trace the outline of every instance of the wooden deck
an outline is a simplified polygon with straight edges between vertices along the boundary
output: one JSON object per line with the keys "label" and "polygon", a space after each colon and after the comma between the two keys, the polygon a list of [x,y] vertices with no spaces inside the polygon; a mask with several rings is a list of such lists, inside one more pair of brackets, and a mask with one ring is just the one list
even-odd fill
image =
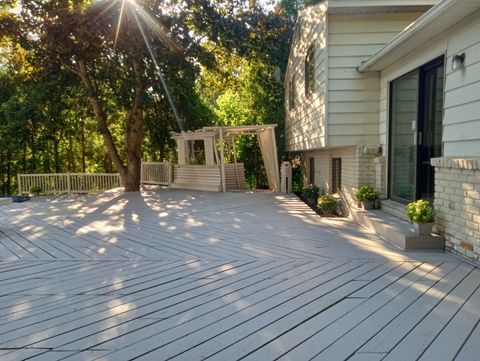
{"label": "wooden deck", "polygon": [[0,208],[0,360],[166,360],[311,360],[480,360],[480,270],[449,255],[438,253],[402,253],[349,220],[341,219],[322,220],[294,197],[282,197],[267,193],[207,193],[175,190],[123,195],[113,191],[98,197],[89,197],[71,201],[12,204]]}

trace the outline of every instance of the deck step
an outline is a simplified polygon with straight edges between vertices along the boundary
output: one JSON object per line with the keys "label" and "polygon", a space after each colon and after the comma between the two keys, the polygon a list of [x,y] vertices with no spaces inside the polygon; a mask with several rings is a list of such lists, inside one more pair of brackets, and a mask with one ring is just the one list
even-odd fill
{"label": "deck step", "polygon": [[444,251],[444,237],[433,233],[428,236],[418,236],[415,232],[412,224],[402,219],[388,213],[382,210],[364,210],[351,208],[350,217],[355,221],[366,228],[372,230],[387,241],[404,250],[417,250],[440,251]]}

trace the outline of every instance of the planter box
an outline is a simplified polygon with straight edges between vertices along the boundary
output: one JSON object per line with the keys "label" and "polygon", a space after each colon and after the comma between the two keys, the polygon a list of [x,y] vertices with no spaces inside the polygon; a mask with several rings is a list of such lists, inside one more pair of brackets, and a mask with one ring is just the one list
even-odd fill
{"label": "planter box", "polygon": [[370,200],[366,201],[362,201],[361,203],[361,206],[363,210],[370,210],[375,208],[375,200]]}
{"label": "planter box", "polygon": [[414,229],[415,229],[415,233],[420,236],[427,236],[431,234],[432,232],[433,227],[434,223],[433,222],[431,223],[413,223]]}
{"label": "planter box", "polygon": [[17,203],[20,202],[24,202],[30,200],[30,196],[22,195],[17,195],[19,196],[14,196],[12,197],[12,201]]}

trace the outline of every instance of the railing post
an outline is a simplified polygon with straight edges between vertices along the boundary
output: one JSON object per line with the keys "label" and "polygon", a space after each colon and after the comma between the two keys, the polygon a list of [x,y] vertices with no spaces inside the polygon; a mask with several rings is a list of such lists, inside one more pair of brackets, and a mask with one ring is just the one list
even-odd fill
{"label": "railing post", "polygon": [[141,171],[140,178],[140,182],[141,184],[144,180],[144,167],[143,160],[141,160]]}
{"label": "railing post", "polygon": [[173,162],[169,161],[168,164],[168,187],[171,188],[171,184],[173,183]]}
{"label": "railing post", "polygon": [[18,190],[18,194],[20,195],[22,194],[21,183],[21,175],[19,174],[17,174]]}
{"label": "railing post", "polygon": [[70,194],[71,192],[71,179],[70,174],[71,173],[67,172],[67,193]]}

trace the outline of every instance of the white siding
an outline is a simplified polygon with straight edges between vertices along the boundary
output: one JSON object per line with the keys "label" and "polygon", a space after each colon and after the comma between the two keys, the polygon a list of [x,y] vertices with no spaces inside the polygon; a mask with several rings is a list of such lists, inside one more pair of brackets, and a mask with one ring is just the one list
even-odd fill
{"label": "white siding", "polygon": [[406,6],[429,5],[434,5],[441,0],[329,0],[329,7],[372,7],[395,6]]}
{"label": "white siding", "polygon": [[[356,69],[361,61],[376,53],[391,39],[421,15],[417,13],[399,13],[395,14],[328,15],[328,109],[327,121],[329,146],[343,146],[363,144],[374,144],[379,142],[379,114],[380,78],[378,73],[359,73]],[[412,4],[418,3],[411,0]]]}
{"label": "white siding", "polygon": [[[293,75],[295,79],[295,106],[291,111],[287,100],[286,105],[286,128],[285,132],[286,150],[291,151],[304,150],[320,148],[325,146],[325,97],[326,59],[326,6],[322,5],[312,6],[303,11],[298,20],[290,55],[285,84],[286,88],[286,99],[289,100],[289,82]],[[305,60],[308,49],[313,44],[315,48],[315,60],[316,64],[314,92],[307,98],[305,94]]]}
{"label": "white siding", "polygon": [[[458,25],[435,38],[428,45],[418,50],[413,54],[409,54],[382,71],[381,80],[380,122],[379,129],[381,143],[387,146],[388,136],[388,90],[390,81],[411,71],[437,57],[446,54],[446,73],[444,103],[443,136],[443,156],[480,156],[480,19],[480,11],[463,21],[463,25]],[[465,68],[454,72],[450,69],[453,55],[466,52]]]}

